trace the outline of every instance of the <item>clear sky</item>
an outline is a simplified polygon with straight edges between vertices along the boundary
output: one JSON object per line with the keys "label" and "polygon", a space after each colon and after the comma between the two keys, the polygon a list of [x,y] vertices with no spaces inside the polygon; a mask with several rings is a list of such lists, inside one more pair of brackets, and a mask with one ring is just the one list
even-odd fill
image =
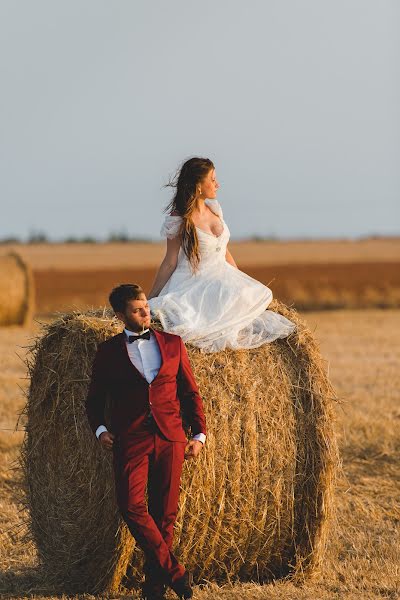
{"label": "clear sky", "polygon": [[400,2],[396,0],[160,0],[153,2],[134,0],[0,0],[0,194],[1,202],[0,237],[26,236],[33,231],[43,231],[51,238],[90,235],[100,238],[125,230],[129,235],[157,239],[171,189],[161,187],[184,159],[197,155],[212,158],[221,187],[217,195],[233,237],[257,236],[306,237],[400,234]]}

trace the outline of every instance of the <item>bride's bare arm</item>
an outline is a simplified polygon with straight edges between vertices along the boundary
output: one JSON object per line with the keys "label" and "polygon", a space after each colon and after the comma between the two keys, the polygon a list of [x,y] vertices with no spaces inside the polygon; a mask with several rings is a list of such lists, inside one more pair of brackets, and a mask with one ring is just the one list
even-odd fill
{"label": "bride's bare arm", "polygon": [[180,236],[171,239],[167,239],[167,248],[165,256],[157,272],[151,289],[147,297],[149,299],[158,295],[169,279],[176,268],[181,241]]}
{"label": "bride's bare arm", "polygon": [[226,252],[226,261],[236,268],[238,268],[237,265],[230,252],[227,247]]}

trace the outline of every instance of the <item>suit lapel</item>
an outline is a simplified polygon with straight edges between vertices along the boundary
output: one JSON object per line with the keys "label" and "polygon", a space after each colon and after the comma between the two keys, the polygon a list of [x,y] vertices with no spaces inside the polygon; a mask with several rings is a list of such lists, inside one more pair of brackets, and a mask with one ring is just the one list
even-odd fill
{"label": "suit lapel", "polygon": [[166,362],[165,345],[164,337],[160,334],[157,330],[150,328],[151,332],[153,333],[158,344],[160,350],[161,360],[160,368],[155,379],[157,379],[164,367]]}
{"label": "suit lapel", "polygon": [[124,331],[115,337],[120,339],[118,339],[118,346],[123,360],[131,370],[133,369],[136,375],[142,379],[146,381],[146,380],[141,373],[131,361],[128,353],[126,341],[126,337]]}

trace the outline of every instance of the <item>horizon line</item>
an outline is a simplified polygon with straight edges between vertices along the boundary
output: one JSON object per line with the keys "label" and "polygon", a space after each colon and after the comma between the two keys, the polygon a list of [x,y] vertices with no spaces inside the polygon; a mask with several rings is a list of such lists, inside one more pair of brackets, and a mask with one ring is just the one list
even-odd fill
{"label": "horizon line", "polygon": [[[68,236],[61,238],[50,238],[45,234],[40,233],[31,235],[26,239],[22,239],[16,236],[9,236],[0,238],[0,245],[34,245],[47,244],[51,245],[62,244],[72,245],[77,244],[127,244],[132,243],[155,244],[166,241],[162,237],[157,238],[134,236],[130,236],[122,234],[110,234],[108,238],[98,238],[92,235],[72,236]],[[262,236],[257,234],[246,236],[231,237],[229,241],[235,243],[242,243],[251,242],[255,243],[270,242],[328,241],[359,241],[377,239],[387,239],[392,240],[400,238],[400,233],[387,234],[383,234],[369,233],[371,234],[349,235],[331,235],[319,236],[309,235],[287,236],[268,235]]]}

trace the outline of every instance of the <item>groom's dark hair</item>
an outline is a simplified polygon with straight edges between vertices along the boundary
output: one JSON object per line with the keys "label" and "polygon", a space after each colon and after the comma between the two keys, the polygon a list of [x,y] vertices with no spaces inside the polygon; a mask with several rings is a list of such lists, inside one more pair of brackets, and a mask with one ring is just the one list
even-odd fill
{"label": "groom's dark hair", "polygon": [[140,295],[144,295],[144,291],[139,285],[135,284],[121,284],[113,289],[109,296],[109,301],[114,311],[114,312],[118,312],[125,313],[126,305],[128,301],[140,299]]}

